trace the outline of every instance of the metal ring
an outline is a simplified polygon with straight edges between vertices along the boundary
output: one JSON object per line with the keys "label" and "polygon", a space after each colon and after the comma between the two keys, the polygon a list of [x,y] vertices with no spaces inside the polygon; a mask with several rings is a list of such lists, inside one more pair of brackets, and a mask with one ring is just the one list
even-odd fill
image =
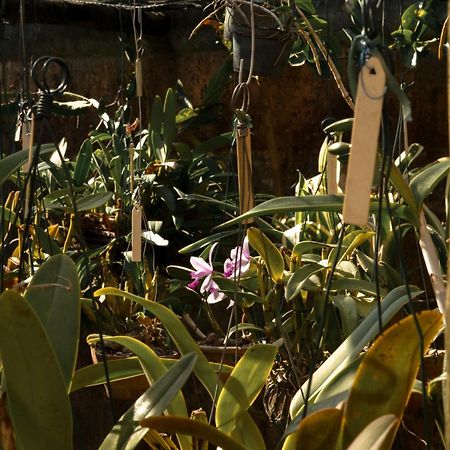
{"label": "metal ring", "polygon": [[[55,57],[44,56],[37,59],[33,64],[31,74],[33,80],[40,90],[50,94],[61,93],[65,91],[67,87],[69,78],[69,71],[67,66],[62,59]],[[58,86],[52,89],[49,85],[48,74],[49,67],[53,64],[55,64],[60,68],[61,80]]]}
{"label": "metal ring", "polygon": [[[237,84],[232,94],[231,101],[231,106],[234,111],[242,111],[247,112],[249,108],[250,102],[250,96],[248,84],[246,82],[242,82]],[[239,101],[241,97],[242,101],[240,108],[236,105]]]}

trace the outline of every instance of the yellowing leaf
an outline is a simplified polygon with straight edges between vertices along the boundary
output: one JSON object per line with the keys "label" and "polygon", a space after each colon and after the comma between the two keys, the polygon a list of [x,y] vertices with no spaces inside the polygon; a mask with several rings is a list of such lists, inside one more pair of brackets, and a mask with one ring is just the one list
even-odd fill
{"label": "yellowing leaf", "polygon": [[283,278],[284,266],[284,261],[283,257],[279,251],[269,239],[257,228],[250,228],[247,233],[250,245],[256,250],[264,261],[267,267],[272,280],[276,283],[281,282]]}
{"label": "yellowing leaf", "polygon": [[[380,336],[366,354],[356,374],[349,398],[344,417],[344,449],[372,422],[379,417],[389,414],[393,414],[398,418],[402,417],[416,377],[419,366],[421,349],[418,331],[413,316],[409,316],[391,327]],[[443,323],[442,316],[438,310],[422,312],[416,315],[423,337],[423,351],[427,350],[440,331]],[[391,440],[384,448],[388,448],[394,437],[399,420],[391,433]]]}

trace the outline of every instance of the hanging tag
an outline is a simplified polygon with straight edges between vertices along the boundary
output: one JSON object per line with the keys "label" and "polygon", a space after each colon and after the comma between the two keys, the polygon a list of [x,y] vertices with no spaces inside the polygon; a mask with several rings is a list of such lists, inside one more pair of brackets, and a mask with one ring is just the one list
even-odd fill
{"label": "hanging tag", "polygon": [[338,169],[339,163],[336,155],[327,152],[327,162],[326,171],[327,179],[327,194],[333,195],[338,193]]}
{"label": "hanging tag", "polygon": [[372,55],[361,69],[357,89],[354,120],[351,139],[351,147],[346,180],[343,213],[344,223],[363,226],[367,224],[370,204],[370,196],[373,182],[383,102],[385,89],[386,75],[378,57]]}
{"label": "hanging tag", "polygon": [[23,164],[22,169],[24,173],[28,173],[31,168],[33,157],[34,134],[35,124],[34,117],[31,122],[27,120],[23,122],[22,129],[22,137],[21,135],[22,143],[22,149],[28,149],[28,158],[27,163]]}
{"label": "hanging tag", "polygon": [[134,190],[134,146],[132,143],[129,148],[129,158],[130,184],[130,188],[131,196],[133,196]]}
{"label": "hanging tag", "polygon": [[143,89],[142,68],[142,60],[138,57],[135,62],[135,68],[136,88],[136,96],[138,97],[142,97],[143,93]]}
{"label": "hanging tag", "polygon": [[[251,145],[251,138],[250,131],[246,126],[237,128],[237,158],[238,180],[239,197],[240,207],[240,213],[242,214],[253,208],[254,204],[253,193],[252,168]],[[253,219],[249,219],[244,223],[250,223]]]}
{"label": "hanging tag", "polygon": [[[33,152],[34,139],[35,127],[35,120],[33,115],[31,122],[31,126],[28,121],[25,121],[22,129],[26,132],[26,128],[30,127],[29,135],[26,136],[25,142],[28,148],[28,159],[26,163],[22,167],[23,173],[27,174],[30,172],[34,155]],[[30,206],[32,193],[31,180],[29,178],[26,186],[25,199],[25,203],[24,208],[25,216],[27,219],[31,211],[30,210]],[[24,149],[26,148],[24,145]]]}
{"label": "hanging tag", "polygon": [[141,245],[142,221],[142,214],[140,206],[135,205],[132,210],[132,235],[131,239],[132,247],[132,256],[131,258],[133,262],[139,262],[142,260]]}

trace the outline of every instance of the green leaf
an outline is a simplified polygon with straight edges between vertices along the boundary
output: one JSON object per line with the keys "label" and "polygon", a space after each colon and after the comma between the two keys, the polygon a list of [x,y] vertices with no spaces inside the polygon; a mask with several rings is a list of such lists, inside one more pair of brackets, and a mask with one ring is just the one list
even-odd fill
{"label": "green leaf", "polygon": [[[315,212],[332,212],[341,213],[344,196],[340,195],[318,195],[278,197],[261,203],[242,215],[226,222],[216,227],[217,230],[234,225],[238,224],[249,218],[267,215],[280,214],[285,214],[303,211]],[[371,211],[377,211],[379,206],[377,201],[371,201],[370,208]]]}
{"label": "green leaf", "polygon": [[344,237],[343,244],[338,254],[338,247],[336,247],[330,252],[329,259],[330,266],[337,258],[337,263],[341,262],[345,258],[351,255],[354,250],[358,247],[363,244],[368,240],[375,236],[375,233],[372,231],[363,232],[362,230],[356,230],[351,232]]}
{"label": "green leaf", "polygon": [[303,287],[303,283],[312,275],[327,269],[327,267],[316,263],[310,263],[304,265],[293,273],[289,279],[286,285],[285,292],[285,297],[288,302],[295,298],[299,294]]}
{"label": "green leaf", "polygon": [[242,357],[229,377],[221,392],[217,402],[215,419],[217,428],[229,435],[233,431],[240,416],[250,407],[265,384],[270,373],[277,351],[277,347],[273,345],[257,344],[249,348]]}
{"label": "green leaf", "polygon": [[44,230],[40,227],[38,225],[34,225],[34,229],[37,242],[38,246],[48,255],[54,255],[62,253],[62,251],[59,245],[56,240],[49,236],[48,232]]}
{"label": "green leaf", "polygon": [[[75,371],[71,387],[71,393],[83,388],[104,384],[106,380],[104,363],[102,362],[86,366]],[[109,380],[112,382],[137,376],[143,374],[143,370],[138,358],[136,357],[130,357],[121,359],[108,360],[108,364]]]}
{"label": "green leaf", "polygon": [[160,134],[162,130],[163,114],[163,103],[161,97],[157,95],[154,99],[152,107],[150,122],[150,127],[153,132]]}
{"label": "green leaf", "polygon": [[340,431],[343,413],[342,409],[332,408],[327,408],[316,412],[308,416],[302,420],[297,431],[293,435],[296,443],[295,450],[339,450],[339,445]]}
{"label": "green leaf", "polygon": [[395,165],[391,163],[389,179],[390,182],[395,188],[404,200],[411,210],[417,213],[417,206],[415,197],[410,187],[403,176],[399,169]]}
{"label": "green leaf", "polygon": [[[212,398],[216,398],[216,395],[221,393],[222,385],[217,375],[214,371],[212,367],[180,320],[171,310],[160,304],[147,300],[143,298],[115,288],[103,288],[93,293],[97,297],[104,295],[120,296],[133,301],[142,306],[159,319],[171,337],[181,354],[184,355],[191,352],[195,352],[198,356],[197,364],[194,371],[198,378],[205,387]],[[247,440],[260,442],[262,439],[258,429],[249,415],[245,413],[237,427],[248,431],[244,436]],[[256,447],[248,447],[249,450],[255,448]]]}
{"label": "green leaf", "polygon": [[345,295],[338,295],[333,297],[332,298],[333,304],[338,308],[342,324],[342,330],[344,337],[348,337],[356,328],[358,324],[359,320],[359,316],[356,301],[353,297]]}
{"label": "green leaf", "polygon": [[329,246],[326,244],[321,242],[311,241],[302,241],[297,243],[294,247],[292,251],[292,255],[294,256],[295,255],[299,260],[303,254],[307,253],[311,253],[311,251],[316,250],[320,250]]}
{"label": "green leaf", "polygon": [[103,192],[100,193],[89,195],[77,200],[76,205],[77,203],[77,208],[79,212],[86,211],[98,208],[104,205],[112,198],[113,194],[112,192]]}
{"label": "green leaf", "polygon": [[75,186],[82,186],[87,180],[90,170],[92,160],[93,150],[92,144],[90,140],[86,139],[81,146],[76,162],[73,177],[73,181]]}
{"label": "green leaf", "polygon": [[190,108],[183,108],[176,116],[176,123],[177,125],[185,122],[197,116],[197,114],[194,109]]}
{"label": "green leaf", "polygon": [[[26,162],[28,161],[29,149],[25,149],[20,151],[13,153],[0,159],[0,186],[18,169]],[[48,144],[40,146],[40,156],[52,153],[55,149],[55,146],[52,144]],[[33,149],[33,153],[36,149],[36,145]]]}
{"label": "green leaf", "polygon": [[16,213],[14,213],[11,209],[0,206],[0,216],[6,225],[6,223],[13,223],[16,219]]}
{"label": "green leaf", "polygon": [[[316,396],[325,385],[331,381],[335,377],[357,357],[363,348],[369,344],[379,332],[378,317],[378,311],[376,307],[367,316],[356,329],[332,354],[314,373],[311,384],[311,397]],[[400,286],[390,291],[381,302],[382,323],[386,324],[409,300],[408,292],[405,286]],[[290,409],[290,413],[292,418],[296,417],[304,405],[303,393],[307,390],[309,381],[306,381],[300,390],[296,393],[291,402]],[[411,298],[417,297],[422,291],[410,286],[409,291]]]}
{"label": "green leaf", "polygon": [[59,363],[43,327],[38,317],[28,301],[15,291],[7,290],[0,297],[0,347],[10,415],[16,436],[25,449],[41,450],[58,449],[72,449],[72,414],[66,384]]}
{"label": "green leaf", "polygon": [[391,435],[398,425],[398,420],[394,414],[387,414],[374,420],[367,425],[350,445],[347,450],[358,450],[362,449],[379,450],[389,449],[390,445]]}
{"label": "green leaf", "polygon": [[43,263],[32,279],[25,293],[25,298],[33,308],[41,322],[58,359],[66,384],[67,390],[69,391],[75,367],[78,350],[80,319],[80,289],[76,267],[71,258],[66,255],[61,254],[51,257]]}
{"label": "green leaf", "polygon": [[247,232],[249,243],[259,254],[263,260],[269,272],[270,276],[275,283],[279,283],[283,280],[284,264],[284,259],[280,252],[264,234],[258,228],[250,228]]}
{"label": "green leaf", "polygon": [[416,175],[415,175],[410,184],[410,186],[416,200],[419,209],[421,208],[422,204],[425,200],[434,190],[441,180],[442,180],[447,176],[450,169],[450,160],[449,156],[444,158],[441,158],[427,166]]}
{"label": "green leaf", "polygon": [[140,422],[141,426],[157,430],[158,432],[173,433],[183,433],[206,441],[224,450],[250,450],[209,424],[194,420],[190,420],[182,417],[164,416],[146,418]]}
{"label": "green leaf", "polygon": [[143,307],[158,318],[169,334],[182,355],[194,352],[198,355],[198,360],[194,372],[213,398],[215,394],[218,378],[214,371],[210,366],[208,361],[180,320],[170,309],[160,304],[115,288],[103,288],[95,292],[93,296],[109,295],[122,297],[135,302]]}
{"label": "green leaf", "polygon": [[[350,389],[353,383],[355,376],[363,355],[359,355],[354,361],[343,370],[329,383],[321,390],[318,396],[310,400],[308,404],[308,415],[325,408],[335,408],[342,402],[347,400],[350,393]],[[283,437],[288,437],[288,440],[292,442],[293,437],[289,435],[295,432],[303,419],[303,415],[299,414],[289,424],[284,433]]]}
{"label": "green leaf", "polygon": [[[159,379],[167,373],[167,369],[155,352],[148,346],[134,338],[127,336],[105,336],[104,338],[108,340],[119,344],[129,349],[138,357],[149,383]],[[171,403],[167,408],[168,412],[173,415],[183,416],[187,416],[187,411],[185,402],[182,393],[178,392],[174,397]],[[184,437],[179,436],[179,440],[183,449],[188,449],[190,446],[190,442]],[[87,342],[92,345],[94,343],[99,341],[99,337],[96,335],[91,335],[87,337]]]}
{"label": "green leaf", "polygon": [[147,417],[161,415],[169,405],[176,394],[178,394],[190,375],[196,363],[197,355],[191,353],[181,358],[179,362],[168,371],[151,386],[142,396],[138,398],[131,408],[120,418],[118,422],[107,436],[98,450],[122,449],[127,450],[134,449],[147,432],[147,429],[139,425],[139,421]]}
{"label": "green leaf", "polygon": [[169,152],[172,147],[173,142],[176,136],[176,110],[177,104],[175,92],[170,87],[166,93],[164,105],[164,111],[163,116],[164,118],[162,126],[162,133],[164,141],[167,147]]}
{"label": "green leaf", "polygon": [[257,326],[251,323],[240,323],[236,326],[234,326],[230,328],[225,338],[224,344],[233,334],[237,332],[247,330],[251,330],[255,331],[264,332],[264,328],[260,327]]}
{"label": "green leaf", "polygon": [[[342,279],[335,279],[332,281],[331,288],[332,290],[343,291],[353,291],[362,292],[372,296],[377,296],[376,287],[375,283],[367,280],[356,279],[350,278],[344,278]],[[380,294],[384,295],[386,289],[380,288]]]}
{"label": "green leaf", "polygon": [[[409,316],[391,327],[380,336],[366,354],[357,372],[350,394],[345,412],[343,424],[344,430],[344,448],[348,446],[372,421],[381,416],[391,414],[401,419],[409,398],[420,363],[421,347],[417,326],[420,326],[423,339],[422,351],[426,351],[442,329],[443,321],[442,316],[438,310],[419,312],[415,317]],[[399,420],[396,425],[385,448],[390,448]]]}
{"label": "green leaf", "polygon": [[[102,193],[93,194],[85,196],[76,200],[77,209],[79,212],[83,211],[87,211],[93,209],[98,208],[102,206],[106,203],[112,198],[113,194],[112,192],[100,192]],[[48,194],[44,199],[44,203],[47,209],[56,210],[62,210],[68,212],[73,212],[73,207],[70,201],[68,194],[63,197],[56,198],[52,198],[51,194]],[[64,197],[67,201],[67,205],[63,204],[60,200]]]}
{"label": "green leaf", "polygon": [[[100,385],[106,383],[106,376],[103,362],[81,368],[75,371],[70,392],[74,392],[82,388]],[[144,372],[138,358],[136,356],[120,359],[108,360],[109,379],[112,382],[143,375]],[[225,364],[210,362],[211,366],[215,372],[226,374],[231,373],[233,367]],[[172,367],[179,361],[176,359],[166,358],[162,358],[161,361],[168,370]]]}

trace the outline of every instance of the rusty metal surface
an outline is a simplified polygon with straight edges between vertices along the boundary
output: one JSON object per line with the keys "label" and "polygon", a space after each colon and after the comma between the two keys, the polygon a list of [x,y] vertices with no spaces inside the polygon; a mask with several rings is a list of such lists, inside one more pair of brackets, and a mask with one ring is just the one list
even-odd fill
{"label": "rusty metal surface", "polygon": [[149,10],[164,10],[191,7],[202,7],[202,1],[188,0],[132,0],[128,1],[112,0],[40,0],[37,4],[61,6],[65,5],[86,6],[94,6],[108,8],[131,9],[135,7],[137,8]]}

